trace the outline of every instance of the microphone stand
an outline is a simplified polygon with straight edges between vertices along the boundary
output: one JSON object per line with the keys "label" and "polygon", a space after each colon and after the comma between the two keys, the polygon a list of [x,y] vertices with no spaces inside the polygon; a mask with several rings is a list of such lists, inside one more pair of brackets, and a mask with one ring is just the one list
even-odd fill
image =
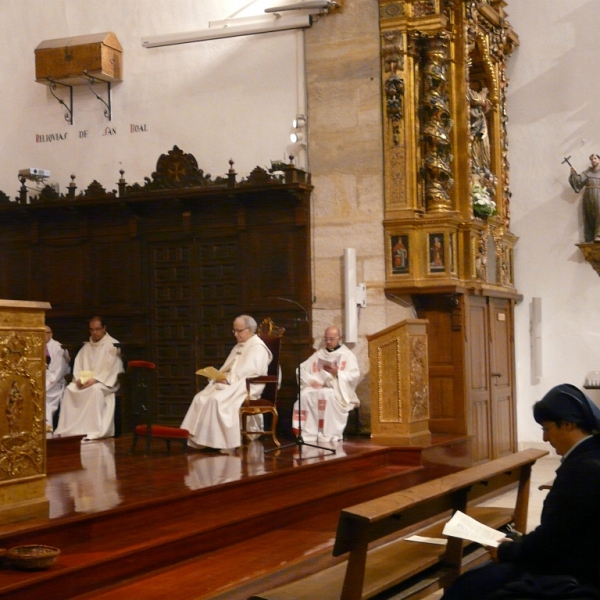
{"label": "microphone stand", "polygon": [[[303,446],[306,446],[328,451],[336,455],[336,450],[333,448],[329,448],[305,442],[302,436],[302,426],[301,391],[301,386],[300,363],[298,353],[298,348],[296,348],[296,372],[297,380],[298,422],[298,433],[293,443],[273,448],[265,451],[264,453],[266,454],[273,451],[285,449],[286,448],[298,446],[301,454]],[[293,300],[282,297],[276,297],[277,299],[294,304],[303,310],[305,314],[305,322],[309,323],[308,312],[304,306]],[[293,409],[292,411],[292,422],[293,420]],[[298,318],[296,322],[300,321]]]}

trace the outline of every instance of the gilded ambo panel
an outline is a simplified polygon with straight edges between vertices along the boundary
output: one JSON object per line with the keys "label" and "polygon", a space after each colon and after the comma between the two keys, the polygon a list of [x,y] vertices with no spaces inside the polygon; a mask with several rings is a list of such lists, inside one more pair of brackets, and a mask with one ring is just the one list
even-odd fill
{"label": "gilded ambo panel", "polygon": [[378,348],[378,354],[377,358],[378,366],[379,402],[379,422],[384,423],[403,423],[401,396],[400,366],[400,340],[396,338],[389,341]]}

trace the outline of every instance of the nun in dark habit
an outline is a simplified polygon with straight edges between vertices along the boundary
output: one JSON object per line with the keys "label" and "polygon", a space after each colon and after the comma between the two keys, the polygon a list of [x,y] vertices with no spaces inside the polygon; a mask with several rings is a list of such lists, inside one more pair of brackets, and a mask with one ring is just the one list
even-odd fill
{"label": "nun in dark habit", "polygon": [[446,589],[442,600],[487,600],[509,598],[600,598],[600,434],[600,409],[580,390],[571,384],[562,384],[550,390],[533,408],[534,419],[542,428],[544,441],[549,443],[562,458],[551,489],[544,502],[540,525],[530,533],[506,537],[497,548],[488,548],[492,561],[465,573]]}

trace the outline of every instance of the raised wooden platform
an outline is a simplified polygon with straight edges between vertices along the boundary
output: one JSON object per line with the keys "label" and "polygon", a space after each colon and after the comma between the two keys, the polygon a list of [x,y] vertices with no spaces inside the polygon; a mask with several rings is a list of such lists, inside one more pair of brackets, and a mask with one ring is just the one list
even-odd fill
{"label": "raised wooden platform", "polygon": [[[337,455],[307,447],[296,447],[265,455],[261,442],[255,442],[239,454],[206,453],[128,456],[130,439],[103,441],[81,445],[81,455],[60,451],[49,462],[48,493],[53,519],[11,525],[0,529],[0,547],[37,543],[57,546],[63,551],[56,564],[48,571],[29,573],[3,568],[0,580],[0,598],[70,598],[153,599],[246,598],[258,591],[334,563],[331,552],[339,512],[344,507],[411,486],[469,465],[467,441],[440,435],[426,447],[385,448],[360,439],[339,444]],[[70,460],[74,469],[65,468]]]}

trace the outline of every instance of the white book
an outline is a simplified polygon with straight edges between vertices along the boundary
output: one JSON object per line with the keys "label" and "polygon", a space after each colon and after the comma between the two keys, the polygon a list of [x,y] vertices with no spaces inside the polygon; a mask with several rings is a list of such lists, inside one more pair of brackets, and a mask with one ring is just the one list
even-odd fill
{"label": "white book", "polygon": [[319,357],[317,365],[319,370],[324,370],[324,366],[327,366],[331,368],[333,367],[338,368],[339,362],[339,357],[338,359],[334,359],[330,361],[320,358]]}

